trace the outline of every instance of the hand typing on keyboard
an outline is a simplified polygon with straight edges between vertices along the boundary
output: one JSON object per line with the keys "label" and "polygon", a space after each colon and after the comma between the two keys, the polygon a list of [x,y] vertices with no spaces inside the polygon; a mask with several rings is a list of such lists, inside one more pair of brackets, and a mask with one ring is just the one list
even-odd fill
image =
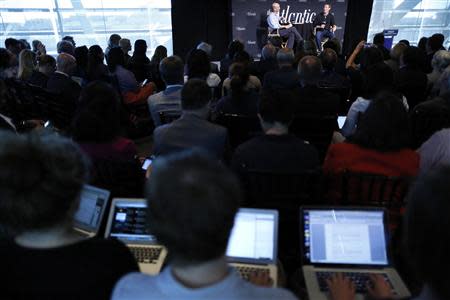
{"label": "hand typing on keyboard", "polygon": [[331,300],[355,300],[356,289],[354,283],[348,278],[343,276],[342,273],[337,273],[332,276],[328,279],[326,281],[329,289],[330,295]]}
{"label": "hand typing on keyboard", "polygon": [[248,278],[248,281],[256,285],[266,287],[270,287],[273,285],[273,281],[272,279],[267,272],[261,272],[258,271],[251,273]]}
{"label": "hand typing on keyboard", "polygon": [[[346,277],[341,273],[336,273],[326,280],[328,287],[330,295],[331,300],[355,300],[355,294],[357,289],[354,282],[350,278]],[[378,300],[386,300],[393,299],[394,295],[392,291],[392,286],[383,276],[374,274],[369,274],[370,281],[367,281],[366,286],[367,291],[371,299]]]}

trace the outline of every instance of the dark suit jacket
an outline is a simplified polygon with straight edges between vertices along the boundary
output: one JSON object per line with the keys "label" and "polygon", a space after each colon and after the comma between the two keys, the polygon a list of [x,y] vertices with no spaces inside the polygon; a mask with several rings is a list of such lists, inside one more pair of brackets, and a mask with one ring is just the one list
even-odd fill
{"label": "dark suit jacket", "polygon": [[339,108],[340,100],[339,96],[328,92],[321,89],[315,86],[304,86],[306,87],[299,88],[295,90],[295,104],[296,108],[295,110],[296,114],[316,114],[324,116],[333,115],[337,115]]}
{"label": "dark suit jacket", "polygon": [[192,114],[188,114],[184,113],[180,119],[176,120],[170,124],[164,125],[156,128],[154,132],[154,153],[156,156],[163,155],[189,149],[199,148],[220,159],[223,159],[228,141],[228,133],[226,128],[209,122]]}
{"label": "dark suit jacket", "polygon": [[51,92],[59,95],[59,101],[63,101],[68,114],[73,115],[75,111],[81,91],[80,85],[67,76],[63,74],[59,73],[54,73],[48,80],[47,85],[47,89]]}
{"label": "dark suit jacket", "polygon": [[253,62],[250,66],[250,71],[252,75],[257,76],[259,80],[263,83],[265,75],[269,72],[274,71],[278,69],[278,64],[276,60],[277,59],[268,59],[266,60],[262,59],[262,60],[255,62]]}
{"label": "dark suit jacket", "polygon": [[279,69],[271,72],[267,72],[264,78],[263,88],[267,90],[286,89],[292,89],[298,87],[300,83],[300,78],[297,72],[293,67],[288,67],[284,66]]}
{"label": "dark suit jacket", "polygon": [[419,69],[404,67],[399,70],[396,74],[395,81],[396,86],[399,92],[403,94],[407,99],[409,107],[412,109],[418,104],[426,100],[427,89],[428,85],[428,80],[426,74]]}
{"label": "dark suit jacket", "polygon": [[45,74],[38,71],[33,71],[31,78],[28,81],[28,83],[39,87],[44,88],[47,86],[47,82],[49,78]]}

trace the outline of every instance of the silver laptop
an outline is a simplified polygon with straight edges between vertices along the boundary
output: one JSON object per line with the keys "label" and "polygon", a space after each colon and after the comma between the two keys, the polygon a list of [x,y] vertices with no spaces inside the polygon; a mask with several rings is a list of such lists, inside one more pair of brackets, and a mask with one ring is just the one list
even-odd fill
{"label": "silver laptop", "polygon": [[231,265],[235,267],[239,272],[242,278],[247,279],[250,274],[256,271],[267,272],[274,282],[275,287],[278,281],[277,262],[278,226],[278,211],[274,210],[252,209],[241,208],[236,215],[234,225],[230,236],[226,254]]}
{"label": "silver laptop", "polygon": [[108,205],[110,194],[108,190],[97,188],[86,184],[81,191],[79,207],[74,217],[74,229],[82,236],[88,238],[98,235],[105,211]]}
{"label": "silver laptop", "polygon": [[388,246],[388,224],[385,210],[380,208],[304,208],[300,209],[301,234],[303,265],[303,271],[309,298],[317,300],[328,299],[328,291],[326,279],[335,273],[342,273],[354,282],[357,294],[356,299],[365,299],[366,289],[366,283],[369,279],[369,274],[381,274],[391,286],[396,298],[410,298],[410,293],[397,272],[390,264],[390,253]]}
{"label": "silver laptop", "polygon": [[167,250],[157,242],[155,237],[149,232],[146,225],[147,211],[147,204],[145,199],[126,199],[114,198],[112,202],[105,235],[106,238],[115,238],[120,240],[127,245],[130,250],[134,255],[139,265],[141,272],[154,275],[159,274],[163,265],[165,259],[167,255]]}

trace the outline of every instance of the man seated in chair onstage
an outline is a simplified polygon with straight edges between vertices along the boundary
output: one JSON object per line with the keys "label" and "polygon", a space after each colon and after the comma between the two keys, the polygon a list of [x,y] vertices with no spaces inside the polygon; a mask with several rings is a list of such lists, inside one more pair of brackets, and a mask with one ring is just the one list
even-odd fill
{"label": "man seated in chair onstage", "polygon": [[281,37],[288,37],[287,48],[293,49],[294,45],[294,41],[298,43],[304,39],[302,37],[295,27],[289,22],[284,18],[280,16],[280,5],[277,1],[272,4],[272,12],[268,15],[267,21],[269,28],[270,33],[278,32]]}
{"label": "man seated in chair onstage", "polygon": [[335,32],[337,28],[335,21],[334,15],[330,12],[332,7],[331,8],[331,4],[328,3],[324,5],[323,12],[319,13],[315,18],[313,22],[315,37],[316,35],[316,42],[319,50],[322,51],[322,45],[321,43],[323,38],[327,38],[331,39],[335,37]]}

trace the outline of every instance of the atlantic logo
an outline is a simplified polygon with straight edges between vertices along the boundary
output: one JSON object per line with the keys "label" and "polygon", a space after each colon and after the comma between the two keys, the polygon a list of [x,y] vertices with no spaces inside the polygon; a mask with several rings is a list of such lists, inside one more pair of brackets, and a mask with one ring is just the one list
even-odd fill
{"label": "atlantic logo", "polygon": [[244,27],[236,27],[236,30],[239,31],[244,31],[247,29]]}
{"label": "atlantic logo", "polygon": [[257,15],[257,13],[255,12],[247,12],[247,16],[252,16],[256,17]]}
{"label": "atlantic logo", "polygon": [[247,43],[249,45],[255,45],[258,43],[255,41],[248,40]]}

